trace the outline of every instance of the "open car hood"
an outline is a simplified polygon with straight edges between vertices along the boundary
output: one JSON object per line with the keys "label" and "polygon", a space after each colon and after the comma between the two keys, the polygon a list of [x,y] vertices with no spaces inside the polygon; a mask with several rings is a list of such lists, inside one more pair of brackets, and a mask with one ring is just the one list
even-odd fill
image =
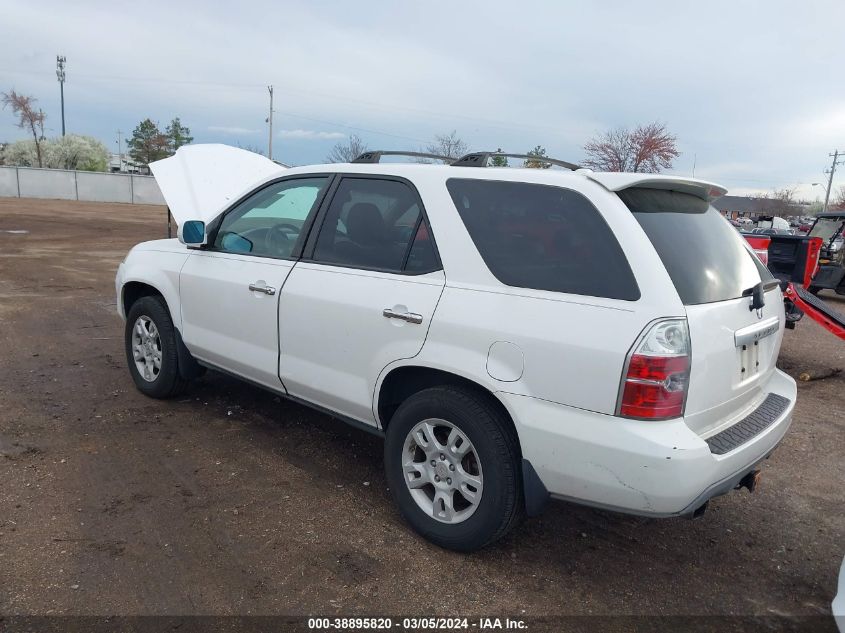
{"label": "open car hood", "polygon": [[666,189],[691,194],[710,202],[724,195],[728,191],[723,187],[714,183],[702,180],[677,176],[643,173],[597,172],[586,169],[577,171],[588,178],[600,184],[610,191],[616,192],[633,187],[638,187],[654,189]]}
{"label": "open car hood", "polygon": [[256,153],[222,144],[199,144],[184,146],[178,149],[174,156],[149,164],[155,178],[176,223],[181,225],[185,220],[201,220],[207,223],[213,219],[232,202],[248,192],[261,181],[285,171],[284,167]]}

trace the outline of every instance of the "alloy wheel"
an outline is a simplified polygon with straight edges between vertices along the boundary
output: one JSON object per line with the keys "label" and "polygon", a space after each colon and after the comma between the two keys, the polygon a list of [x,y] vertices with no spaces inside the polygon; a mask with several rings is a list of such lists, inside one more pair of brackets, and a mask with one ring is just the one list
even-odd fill
{"label": "alloy wheel", "polygon": [[407,435],[403,447],[402,461],[404,480],[413,499],[427,515],[443,523],[454,524],[464,522],[475,512],[481,500],[483,489],[483,478],[481,464],[477,451],[465,433],[447,420],[430,418],[417,423]]}
{"label": "alloy wheel", "polygon": [[162,365],[162,354],[161,339],[156,325],[149,317],[142,315],[136,319],[132,332],[132,349],[134,361],[139,374],[146,382],[154,382],[160,374]]}

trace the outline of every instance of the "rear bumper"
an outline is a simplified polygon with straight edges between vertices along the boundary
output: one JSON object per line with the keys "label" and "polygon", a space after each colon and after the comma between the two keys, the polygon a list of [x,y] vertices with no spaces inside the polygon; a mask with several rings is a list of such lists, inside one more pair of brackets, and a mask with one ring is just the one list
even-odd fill
{"label": "rear bumper", "polygon": [[[553,497],[623,512],[651,516],[676,516],[692,513],[710,498],[726,493],[770,454],[783,437],[791,422],[797,392],[795,382],[777,369],[766,386],[766,391],[788,399],[789,403],[773,422],[746,442],[720,455],[714,454],[706,441],[688,428],[682,419],[660,422],[633,421],[576,409],[529,397],[503,393],[498,394],[516,422],[524,458],[530,463],[545,488]],[[767,394],[763,394],[757,404],[761,403]]]}

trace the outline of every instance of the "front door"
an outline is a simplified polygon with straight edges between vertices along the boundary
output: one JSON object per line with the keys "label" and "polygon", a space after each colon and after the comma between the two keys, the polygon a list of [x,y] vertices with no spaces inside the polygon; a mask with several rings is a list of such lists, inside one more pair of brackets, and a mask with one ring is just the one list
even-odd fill
{"label": "front door", "polygon": [[258,383],[277,389],[282,387],[278,374],[278,308],[280,293],[299,254],[329,178],[325,175],[282,180],[264,187],[226,213],[217,227],[209,229],[213,244],[206,248],[194,251],[180,272],[180,289],[184,342],[195,357]]}
{"label": "front door", "polygon": [[279,312],[280,360],[279,373],[290,394],[367,423],[374,424],[373,400],[376,381],[383,368],[395,360],[416,356],[422,347],[445,280],[417,192],[402,180],[365,177],[343,177],[328,207],[318,236],[309,241],[304,260],[295,266],[284,285]]}

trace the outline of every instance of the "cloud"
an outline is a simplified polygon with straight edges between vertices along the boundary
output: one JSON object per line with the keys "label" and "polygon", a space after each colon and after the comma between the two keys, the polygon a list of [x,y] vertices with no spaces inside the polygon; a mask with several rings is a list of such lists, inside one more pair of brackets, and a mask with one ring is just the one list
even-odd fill
{"label": "cloud", "polygon": [[283,129],[278,132],[279,137],[289,139],[315,140],[341,139],[346,138],[346,134],[338,132],[317,131],[315,130],[299,129],[287,130]]}
{"label": "cloud", "polygon": [[210,131],[231,135],[238,135],[257,134],[262,130],[231,126],[210,126],[206,129]]}
{"label": "cloud", "polygon": [[[702,176],[734,188],[769,190],[798,183],[816,197],[821,187],[805,188],[822,179],[837,143],[845,143],[845,87],[838,64],[825,63],[841,36],[845,2],[799,3],[792,1],[718,2],[718,24],[702,18],[699,3],[657,0],[647,3],[580,3],[576,20],[568,3],[494,1],[450,3],[447,10],[434,10],[427,4],[372,0],[368,3],[255,0],[236,6],[215,0],[148,0],[140,13],[124,3],[3,0],[0,34],[0,90],[14,89],[39,98],[51,137],[61,129],[55,55],[67,55],[66,111],[68,131],[93,135],[113,146],[118,128],[127,132],[148,116],[164,125],[177,115],[193,130],[196,142],[264,141],[269,104],[268,85],[274,85],[276,158],[301,165],[323,160],[326,147],[354,131],[372,148],[420,149],[437,135],[454,131],[474,150],[501,148],[523,152],[541,143],[550,155],[577,162],[583,159],[583,145],[594,134],[621,125],[661,121],[678,137],[682,156],[674,163],[677,174]],[[508,41],[489,55],[457,54],[456,42]],[[27,137],[9,113],[0,110],[0,142]],[[139,57],[113,54],[146,41],[156,32],[156,44]],[[845,182],[845,169],[837,172],[834,188]],[[285,23],[285,37],[279,37],[279,23]],[[219,43],[237,41],[235,49]]]}

